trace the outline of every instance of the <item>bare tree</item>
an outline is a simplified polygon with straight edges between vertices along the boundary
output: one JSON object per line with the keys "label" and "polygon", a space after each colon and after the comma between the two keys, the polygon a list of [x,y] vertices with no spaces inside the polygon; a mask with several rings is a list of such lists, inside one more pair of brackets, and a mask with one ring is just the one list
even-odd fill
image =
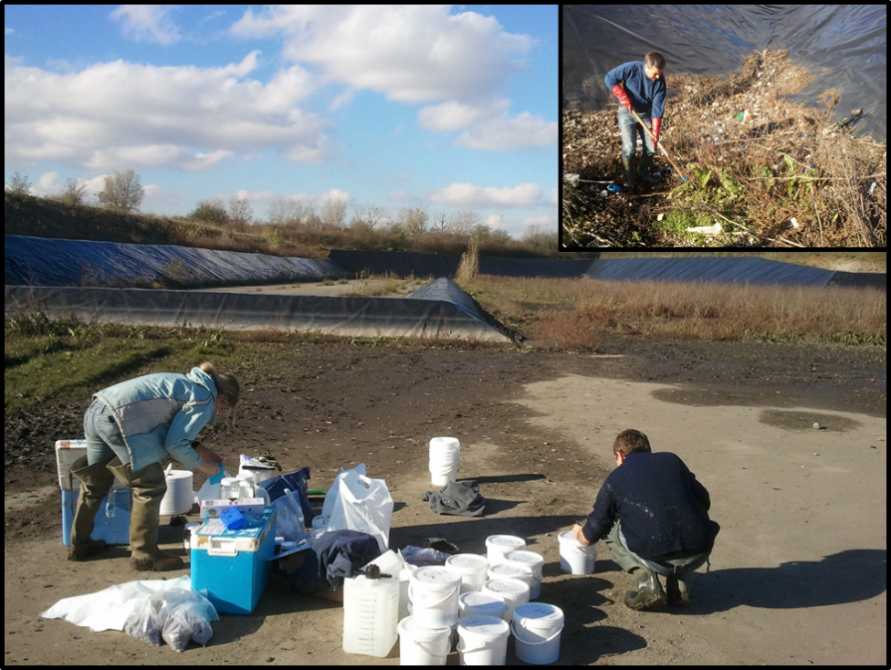
{"label": "bare tree", "polygon": [[422,235],[427,229],[429,222],[429,215],[420,207],[407,209],[404,216],[404,222],[406,231],[409,235],[416,236]]}
{"label": "bare tree", "polygon": [[101,205],[108,208],[130,212],[138,210],[144,196],[144,191],[139,182],[139,178],[131,168],[124,172],[115,169],[111,175],[106,176],[104,190],[98,194],[98,199]]}
{"label": "bare tree", "polygon": [[5,185],[5,192],[15,195],[29,195],[30,193],[31,184],[27,176],[21,175],[19,171],[15,171],[9,184]]}
{"label": "bare tree", "polygon": [[250,202],[246,199],[240,199],[236,197],[231,197],[229,204],[229,211],[228,215],[229,221],[232,225],[240,229],[244,229],[247,225],[251,223],[253,219],[253,214]]}
{"label": "bare tree", "polygon": [[352,224],[363,225],[373,231],[377,224],[385,218],[384,210],[380,207],[372,205],[358,206],[355,211]]}
{"label": "bare tree", "polygon": [[321,221],[324,226],[338,228],[344,226],[347,206],[346,201],[338,199],[326,200],[322,208],[321,217]]}
{"label": "bare tree", "polygon": [[432,219],[432,225],[433,229],[444,234],[446,232],[451,228],[450,223],[451,218],[448,212],[444,210],[439,211],[434,213]]}
{"label": "bare tree", "polygon": [[456,233],[463,236],[470,236],[474,231],[476,227],[482,223],[481,218],[477,213],[471,210],[459,210],[452,215],[451,224],[451,229]]}

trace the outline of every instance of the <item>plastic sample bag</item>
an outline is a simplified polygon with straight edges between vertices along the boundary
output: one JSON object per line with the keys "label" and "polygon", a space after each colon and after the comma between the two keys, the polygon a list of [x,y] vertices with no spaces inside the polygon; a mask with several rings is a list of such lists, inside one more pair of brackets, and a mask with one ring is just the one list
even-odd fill
{"label": "plastic sample bag", "polygon": [[304,522],[309,526],[315,515],[307,494],[307,482],[310,478],[310,467],[306,466],[297,470],[288,472],[276,477],[260,482],[259,487],[265,489],[273,503],[287,491],[294,491],[299,493]]}
{"label": "plastic sample bag", "polygon": [[336,495],[330,506],[329,520],[326,526],[326,532],[336,530],[347,529],[366,533],[376,538],[382,553],[387,551],[391,519],[394,503],[385,481],[381,479],[371,479],[355,469],[340,473],[326,496],[323,513],[327,513],[329,497],[333,491]]}
{"label": "plastic sample bag", "polygon": [[135,639],[158,645],[162,639],[177,652],[183,652],[191,639],[202,646],[206,645],[212,635],[211,621],[219,620],[216,610],[207,598],[201,593],[174,588],[157,592],[139,604],[131,613],[124,625],[124,631]]}
{"label": "plastic sample bag", "polygon": [[299,491],[287,491],[285,494],[277,498],[271,503],[278,508],[276,519],[276,536],[284,537],[286,541],[300,542],[309,541],[310,535],[306,528]]}

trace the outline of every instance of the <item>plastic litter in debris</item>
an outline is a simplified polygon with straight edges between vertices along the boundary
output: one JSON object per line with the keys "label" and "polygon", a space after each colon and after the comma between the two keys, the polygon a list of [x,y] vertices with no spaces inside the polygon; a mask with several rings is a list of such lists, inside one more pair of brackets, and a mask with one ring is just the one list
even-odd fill
{"label": "plastic litter in debris", "polygon": [[794,228],[798,228],[800,227],[798,222],[796,218],[792,217],[791,222]]}
{"label": "plastic litter in debris", "polygon": [[607,188],[607,190],[609,193],[614,195],[620,193],[621,189],[618,185],[614,184],[610,184]]}

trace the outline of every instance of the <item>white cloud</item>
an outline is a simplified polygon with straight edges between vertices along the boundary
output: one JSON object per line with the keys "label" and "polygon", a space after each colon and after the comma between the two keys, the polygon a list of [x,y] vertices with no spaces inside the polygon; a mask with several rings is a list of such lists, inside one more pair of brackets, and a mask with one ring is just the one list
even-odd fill
{"label": "white cloud", "polygon": [[455,183],[444,189],[441,189],[432,193],[430,198],[432,202],[447,204],[466,208],[505,207],[526,207],[538,204],[542,196],[541,188],[535,184],[527,183],[511,188],[481,187],[466,183]]}
{"label": "white cloud", "polygon": [[321,205],[329,202],[340,201],[348,203],[353,199],[348,192],[335,188],[333,188],[319,196],[318,201]]}
{"label": "white cloud", "polygon": [[240,62],[216,68],[146,66],[119,61],[94,65],[73,73],[55,73],[32,67],[24,67],[11,58],[5,58],[5,162],[26,164],[38,160],[52,160],[104,170],[166,165],[192,171],[209,169],[228,156],[274,148],[290,160],[319,164],[339,149],[327,141],[322,133],[330,124],[314,114],[302,110],[296,105],[315,90],[317,83],[313,75],[297,65],[281,71],[266,85],[248,76],[256,68],[259,51],[251,52]]}
{"label": "white cloud", "polygon": [[58,173],[54,171],[49,171],[51,172],[42,173],[32,188],[33,192],[39,195],[48,195],[59,190],[58,177]]}
{"label": "white cloud", "polygon": [[500,88],[505,77],[521,69],[523,56],[536,42],[528,36],[510,34],[494,19],[470,11],[450,16],[448,6],[418,5],[364,6],[336,5],[275,5],[266,7],[256,14],[250,9],[231,28],[232,35],[243,37],[261,37],[282,33],[286,40],[283,55],[294,62],[312,63],[322,69],[327,80],[346,83],[355,88],[377,91],[392,100],[415,103],[437,100],[469,100],[485,98]]}
{"label": "white cloud", "polygon": [[559,188],[555,187],[551,189],[549,197],[549,204],[554,205],[559,205]]}
{"label": "white cloud", "polygon": [[170,16],[173,6],[150,5],[121,5],[110,14],[110,18],[121,22],[123,35],[139,42],[154,42],[167,45],[175,42],[181,39],[179,29]]}
{"label": "white cloud", "polygon": [[557,122],[546,122],[541,115],[532,115],[527,111],[512,119],[504,114],[483,119],[470,130],[464,133],[457,139],[457,144],[476,150],[499,151],[511,150],[527,147],[545,147],[556,145],[558,134]]}
{"label": "white cloud", "polygon": [[506,99],[499,99],[481,104],[465,104],[455,101],[450,101],[434,106],[423,107],[418,113],[418,121],[421,126],[430,130],[441,132],[448,132],[460,129],[468,126],[487,116],[503,114],[510,105],[510,101]]}

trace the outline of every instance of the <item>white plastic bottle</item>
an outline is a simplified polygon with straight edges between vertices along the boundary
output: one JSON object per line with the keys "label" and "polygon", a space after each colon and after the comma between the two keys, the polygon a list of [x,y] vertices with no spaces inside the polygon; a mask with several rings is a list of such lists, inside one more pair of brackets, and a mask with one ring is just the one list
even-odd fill
{"label": "white plastic bottle", "polygon": [[[383,658],[387,656],[398,639],[397,631],[400,589],[399,574],[374,579],[364,575],[344,579],[344,618],[343,649],[345,653],[366,655]],[[372,574],[374,570],[369,569],[368,574]]]}

